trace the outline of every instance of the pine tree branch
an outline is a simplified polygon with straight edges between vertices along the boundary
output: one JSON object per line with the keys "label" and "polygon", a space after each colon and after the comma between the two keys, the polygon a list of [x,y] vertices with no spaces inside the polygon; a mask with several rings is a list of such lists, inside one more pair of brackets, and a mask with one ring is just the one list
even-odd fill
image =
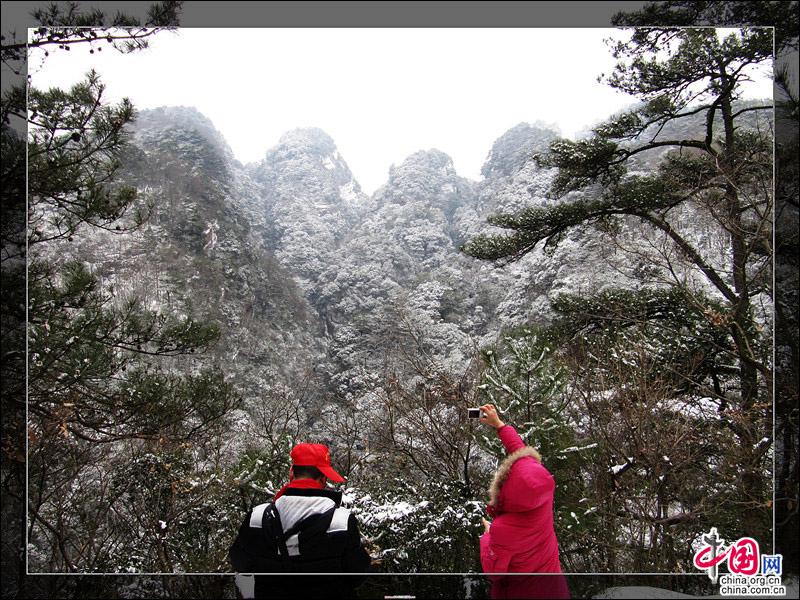
{"label": "pine tree branch", "polygon": [[732,114],[732,118],[735,118],[744,113],[753,111],[766,110],[772,110],[774,106],[770,105],[764,106],[757,106],[749,107],[741,109],[736,112]]}
{"label": "pine tree branch", "polygon": [[702,257],[697,250],[670,225],[666,220],[651,213],[642,213],[640,216],[668,235],[694,264],[698,267],[715,286],[733,305],[737,305],[739,301],[738,295],[724,282],[720,276]]}
{"label": "pine tree branch", "polygon": [[631,157],[645,151],[661,147],[683,147],[694,148],[705,151],[716,156],[716,153],[704,141],[694,140],[670,140],[666,141],[650,142],[630,150],[626,149],[620,150],[620,156],[609,163],[611,164],[620,164],[625,162]]}
{"label": "pine tree branch", "polygon": [[53,39],[43,38],[23,43],[18,43],[2,45],[2,53],[24,50],[22,49],[39,48],[54,45],[64,46],[73,45],[84,43],[98,43],[102,40],[106,40],[107,42],[137,40],[149,37],[161,31],[161,27],[152,29],[142,28],[138,31],[134,32],[129,32],[123,35],[117,35],[107,34],[100,36],[81,37],[76,39],[65,39],[57,38]]}

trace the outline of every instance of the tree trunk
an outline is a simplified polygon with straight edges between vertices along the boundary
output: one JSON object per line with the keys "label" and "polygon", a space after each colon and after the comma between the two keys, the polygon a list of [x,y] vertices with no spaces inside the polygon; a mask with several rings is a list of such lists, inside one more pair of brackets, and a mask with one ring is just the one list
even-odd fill
{"label": "tree trunk", "polygon": [[739,364],[739,387],[740,394],[738,415],[734,414],[733,418],[741,418],[739,435],[741,470],[741,501],[747,502],[744,512],[744,521],[751,535],[765,542],[768,510],[765,504],[766,496],[765,476],[760,471],[761,453],[757,443],[764,427],[758,405],[768,399],[759,397],[759,378],[756,358],[753,354],[755,324],[753,320],[749,284],[747,277],[748,249],[736,179],[737,167],[737,152],[734,123],[730,93],[725,91],[733,89],[723,67],[721,82],[724,95],[720,104],[725,138],[725,147],[719,162],[721,173],[725,180],[725,201],[727,209],[727,224],[731,239],[732,263],[732,278],[737,300],[734,304],[730,328]]}

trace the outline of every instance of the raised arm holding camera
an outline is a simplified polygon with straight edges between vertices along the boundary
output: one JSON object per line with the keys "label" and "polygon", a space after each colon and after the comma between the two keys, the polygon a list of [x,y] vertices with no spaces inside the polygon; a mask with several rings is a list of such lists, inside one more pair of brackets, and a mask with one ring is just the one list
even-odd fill
{"label": "raised arm holding camera", "polygon": [[495,429],[507,452],[507,457],[501,462],[492,481],[487,512],[494,520],[490,523],[484,518],[485,531],[480,541],[482,567],[485,573],[527,573],[532,577],[508,576],[492,576],[492,598],[569,598],[569,591],[560,566],[558,543],[553,522],[554,478],[542,464],[540,455],[535,449],[526,445],[514,428],[501,420],[494,405],[487,404],[480,407],[479,421]]}

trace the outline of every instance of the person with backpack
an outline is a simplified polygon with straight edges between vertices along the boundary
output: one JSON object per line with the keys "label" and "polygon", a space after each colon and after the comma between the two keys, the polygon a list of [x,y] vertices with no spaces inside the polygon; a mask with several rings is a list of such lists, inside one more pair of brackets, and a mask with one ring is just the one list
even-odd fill
{"label": "person with backpack", "polygon": [[[341,506],[341,492],[326,487],[327,481],[341,483],[345,479],[332,468],[328,448],[321,444],[301,443],[291,450],[292,466],[289,473],[289,482],[276,493],[272,501],[260,504],[248,512],[230,549],[229,556],[234,569],[240,573],[266,573],[274,575],[255,575],[254,598],[350,598],[364,577],[331,575],[337,573],[367,573],[372,560],[363,545],[355,516]],[[298,575],[302,573],[328,574],[324,575]]]}

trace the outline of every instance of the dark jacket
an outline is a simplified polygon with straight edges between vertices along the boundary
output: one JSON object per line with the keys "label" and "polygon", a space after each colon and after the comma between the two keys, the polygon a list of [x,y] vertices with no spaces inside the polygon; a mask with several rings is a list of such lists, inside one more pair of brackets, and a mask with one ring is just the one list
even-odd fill
{"label": "dark jacket", "polygon": [[[235,571],[242,573],[367,573],[371,558],[363,548],[355,517],[346,509],[341,507],[341,493],[310,485],[310,480],[295,480],[283,488],[274,501],[258,505],[248,513],[230,550],[230,559]],[[336,577],[313,575],[255,576],[255,598],[349,598],[363,578],[354,576]]]}

